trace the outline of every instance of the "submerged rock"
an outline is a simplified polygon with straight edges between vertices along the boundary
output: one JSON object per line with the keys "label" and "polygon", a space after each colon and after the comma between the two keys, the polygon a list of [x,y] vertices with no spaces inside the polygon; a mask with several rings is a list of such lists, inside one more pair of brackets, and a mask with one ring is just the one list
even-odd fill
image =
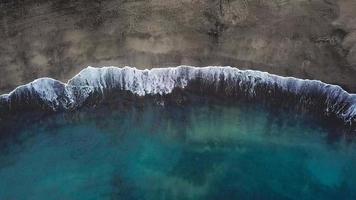
{"label": "submerged rock", "polygon": [[270,105],[291,107],[299,110],[319,113],[324,116],[340,120],[346,125],[352,127],[356,126],[356,95],[347,93],[341,87],[314,80],[305,80],[289,77],[282,77],[264,72],[249,70],[241,70],[230,67],[205,67],[201,68],[188,66],[180,66],[168,68],[156,68],[149,70],[141,70],[130,67],[119,68],[115,67],[108,67],[98,68],[88,67],[65,83],[49,78],[42,78],[17,88],[8,94],[0,96],[0,104],[2,112],[11,111],[18,111],[22,109],[41,109],[53,111],[78,109],[84,105],[98,102],[110,97],[110,94],[121,91],[127,91],[137,96],[168,96],[176,89],[181,89],[205,95],[214,94],[240,99],[263,102]]}

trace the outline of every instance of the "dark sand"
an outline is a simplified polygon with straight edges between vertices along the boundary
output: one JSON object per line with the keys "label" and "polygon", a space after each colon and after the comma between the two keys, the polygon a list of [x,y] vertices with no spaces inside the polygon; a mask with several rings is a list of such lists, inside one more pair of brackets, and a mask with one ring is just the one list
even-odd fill
{"label": "dark sand", "polygon": [[1,0],[0,5],[0,93],[8,92],[18,85],[26,83],[38,77],[48,76],[64,81],[70,78],[88,65],[96,66],[109,65],[121,66],[128,65],[143,68],[174,66],[183,64],[199,66],[214,65],[226,65],[235,66],[241,69],[256,69],[281,75],[320,80],[340,85],[349,91],[356,92],[356,0],[146,0],[110,0],[106,1],[82,0]]}

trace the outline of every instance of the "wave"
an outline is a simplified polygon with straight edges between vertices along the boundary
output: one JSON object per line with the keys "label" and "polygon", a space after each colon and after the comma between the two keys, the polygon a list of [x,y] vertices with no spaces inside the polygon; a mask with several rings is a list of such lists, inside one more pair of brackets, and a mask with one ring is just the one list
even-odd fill
{"label": "wave", "polygon": [[213,92],[228,96],[266,102],[270,104],[292,106],[300,109],[313,110],[327,116],[331,116],[340,120],[346,125],[352,127],[356,126],[356,94],[350,94],[337,85],[328,84],[315,80],[306,80],[289,77],[283,77],[259,71],[249,70],[240,70],[236,68],[216,66],[206,67],[178,66],[179,67],[157,68],[142,70],[131,67],[105,67],[99,68],[87,67],[66,83],[50,78],[41,78],[27,84],[18,87],[11,92],[0,96],[0,112],[19,111],[23,109],[42,109],[56,111],[75,110],[95,100],[104,99],[111,93],[117,91],[128,91],[137,96],[155,95],[164,96],[170,94],[176,89],[190,90],[192,92],[209,93]]}

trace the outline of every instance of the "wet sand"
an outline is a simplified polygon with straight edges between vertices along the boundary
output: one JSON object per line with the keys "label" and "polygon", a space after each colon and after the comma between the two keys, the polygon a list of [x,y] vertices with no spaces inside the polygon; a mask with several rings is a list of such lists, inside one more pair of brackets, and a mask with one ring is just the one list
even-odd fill
{"label": "wet sand", "polygon": [[338,84],[348,91],[356,92],[356,2],[352,0],[301,0],[297,1],[287,0],[179,0],[151,0],[147,1],[113,0],[104,1],[82,0],[54,0],[49,2],[42,0],[5,0],[0,3],[0,93],[8,92],[18,85],[26,83],[36,78],[47,76],[66,81],[88,65],[95,66],[111,65],[120,66],[128,65],[143,68],[174,66],[185,64],[198,66],[215,65],[229,65],[244,69],[255,69],[286,76],[321,80],[328,83]]}

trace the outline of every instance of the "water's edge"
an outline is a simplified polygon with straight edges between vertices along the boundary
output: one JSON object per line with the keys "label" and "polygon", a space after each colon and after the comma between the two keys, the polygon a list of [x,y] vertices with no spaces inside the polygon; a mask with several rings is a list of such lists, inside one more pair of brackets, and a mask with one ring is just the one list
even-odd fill
{"label": "water's edge", "polygon": [[[337,85],[328,84],[315,80],[306,80],[289,77],[283,77],[259,71],[249,70],[240,70],[236,68],[215,66],[207,67],[177,66],[179,67],[157,68],[142,70],[130,67],[106,67],[98,68],[88,67],[84,69],[66,83],[50,78],[40,78],[30,83],[18,87],[11,92],[0,96],[0,115],[14,111],[19,111],[23,109],[57,111],[75,110],[85,105],[101,101],[117,91],[128,91],[138,97],[143,96],[167,96],[177,90],[187,90],[194,93],[213,94],[252,101],[258,101],[277,106],[293,107],[302,111],[306,110],[339,120],[346,126],[356,129],[356,94],[350,94]],[[178,98],[173,95],[174,99]]]}

